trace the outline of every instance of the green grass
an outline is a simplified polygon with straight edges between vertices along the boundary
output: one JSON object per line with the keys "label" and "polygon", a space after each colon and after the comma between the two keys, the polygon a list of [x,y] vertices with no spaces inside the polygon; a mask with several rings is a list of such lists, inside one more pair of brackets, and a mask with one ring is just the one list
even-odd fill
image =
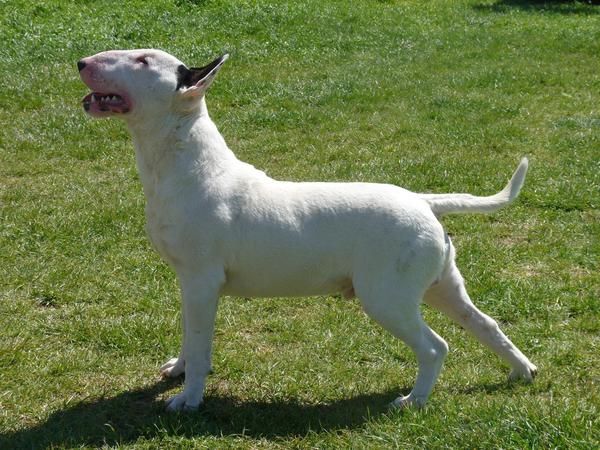
{"label": "green grass", "polygon": [[[34,2],[0,0],[0,349],[0,449],[104,447],[141,448],[595,448],[599,447],[600,288],[600,7],[581,2],[534,2],[511,0],[435,1],[276,2],[199,0]],[[205,409],[196,415],[166,415],[162,400],[181,389],[181,381],[159,381],[156,368],[179,350],[178,292],[174,275],[152,251],[142,228],[144,202],[127,131],[119,121],[92,121],[83,114],[79,101],[87,90],[79,80],[75,64],[79,58],[110,48],[161,47],[192,65],[201,65],[224,50],[232,54],[207,98],[211,115],[238,156],[280,179],[392,182],[416,191],[492,193],[502,186],[522,155],[530,156],[530,173],[519,201],[494,216],[454,216],[444,221],[458,248],[458,261],[474,301],[494,318],[541,370],[534,385],[508,384],[502,363],[441,315],[425,308],[426,319],[452,346],[427,410],[388,413],[384,405],[411,387],[417,367],[410,351],[367,319],[356,302],[327,297],[291,299],[221,299],[215,340],[214,373],[209,377]]]}

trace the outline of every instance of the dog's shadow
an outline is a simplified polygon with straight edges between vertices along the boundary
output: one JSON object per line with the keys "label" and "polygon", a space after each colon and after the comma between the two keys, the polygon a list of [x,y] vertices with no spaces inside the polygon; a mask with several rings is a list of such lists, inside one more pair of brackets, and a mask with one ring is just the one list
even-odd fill
{"label": "dog's shadow", "polygon": [[157,399],[160,395],[180,382],[176,380],[164,380],[141,389],[126,392],[116,396],[82,402],[53,413],[44,422],[25,429],[0,434],[0,448],[35,448],[113,445],[134,442],[141,438],[150,439],[171,436],[191,437],[241,435],[271,439],[306,435],[310,431],[329,431],[358,428],[371,418],[384,414],[387,410],[387,403],[403,389],[395,389],[388,392],[364,394],[326,404],[303,404],[295,400],[275,401],[249,401],[209,394],[205,397],[205,404],[200,411],[186,414],[169,414],[164,411],[164,401]]}

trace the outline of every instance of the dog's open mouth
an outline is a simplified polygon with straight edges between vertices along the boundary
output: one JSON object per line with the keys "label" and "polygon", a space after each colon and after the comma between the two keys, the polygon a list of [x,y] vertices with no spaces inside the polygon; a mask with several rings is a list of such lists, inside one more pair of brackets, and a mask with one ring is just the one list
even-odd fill
{"label": "dog's open mouth", "polygon": [[107,94],[103,93],[94,92],[87,95],[82,101],[85,111],[94,115],[101,115],[113,113],[122,114],[129,112],[131,108],[129,101],[121,95],[113,93]]}

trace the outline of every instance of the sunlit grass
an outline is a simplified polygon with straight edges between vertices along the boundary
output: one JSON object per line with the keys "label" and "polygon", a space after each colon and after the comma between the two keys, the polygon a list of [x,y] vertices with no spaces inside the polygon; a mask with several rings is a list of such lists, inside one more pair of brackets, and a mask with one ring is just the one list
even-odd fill
{"label": "sunlit grass", "polygon": [[[290,2],[167,1],[29,2],[0,2],[0,258],[0,448],[115,446],[142,448],[441,448],[595,448],[598,443],[600,195],[600,9],[585,2],[466,1]],[[221,299],[215,340],[214,371],[208,380],[205,410],[193,416],[171,416],[163,413],[163,399],[181,388],[180,383],[158,381],[157,368],[179,350],[179,299],[174,275],[153,252],[144,234],[144,201],[127,132],[118,121],[90,121],[78,104],[86,89],[77,77],[76,60],[108,48],[161,47],[193,66],[203,64],[224,50],[232,54],[207,98],[211,115],[237,156],[284,180],[385,181],[419,191],[493,193],[503,185],[523,154],[531,159],[525,190],[515,205],[492,216],[454,216],[444,221],[458,249],[458,261],[474,301],[499,321],[506,332],[541,370],[532,386],[506,383],[507,367],[445,318],[425,308],[426,321],[449,342],[451,351],[426,411],[387,412],[385,404],[411,388],[417,366],[409,349],[369,321],[356,302],[328,297],[304,299]]]}

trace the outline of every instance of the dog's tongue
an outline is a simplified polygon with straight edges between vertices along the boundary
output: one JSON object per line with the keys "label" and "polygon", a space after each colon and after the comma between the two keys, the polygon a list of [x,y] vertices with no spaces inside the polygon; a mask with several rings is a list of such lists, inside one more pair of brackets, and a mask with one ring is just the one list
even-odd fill
{"label": "dog's tongue", "polygon": [[125,113],[129,112],[129,106],[125,100],[120,96],[116,94],[103,94],[95,92],[87,95],[82,102],[85,110],[89,112],[102,112]]}

